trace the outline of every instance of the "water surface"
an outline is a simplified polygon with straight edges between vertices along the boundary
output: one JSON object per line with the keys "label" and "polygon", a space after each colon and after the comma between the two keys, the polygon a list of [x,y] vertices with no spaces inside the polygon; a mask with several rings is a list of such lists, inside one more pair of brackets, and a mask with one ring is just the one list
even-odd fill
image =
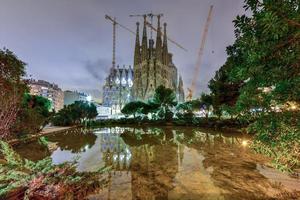
{"label": "water surface", "polygon": [[101,199],[105,200],[118,199],[150,200],[155,199],[176,199],[181,200],[188,199],[192,200],[205,199],[280,199],[298,199],[296,191],[300,192],[300,184],[299,179],[295,179],[266,166],[269,160],[252,152],[249,148],[251,138],[235,133],[224,133],[198,129],[188,128],[126,128],[116,127],[91,130],[77,130],[47,137],[51,147],[50,151],[37,142],[17,146],[16,150],[23,156],[32,160],[38,160],[50,155],[55,164],[77,160],[77,171],[94,171],[106,167],[112,169],[104,174],[103,178],[107,180],[107,184],[96,194],[90,195],[88,199]]}

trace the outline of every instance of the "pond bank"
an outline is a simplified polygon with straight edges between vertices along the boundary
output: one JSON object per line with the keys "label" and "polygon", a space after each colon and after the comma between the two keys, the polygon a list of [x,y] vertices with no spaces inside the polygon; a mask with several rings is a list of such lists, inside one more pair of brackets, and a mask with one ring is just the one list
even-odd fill
{"label": "pond bank", "polygon": [[28,135],[26,138],[18,139],[13,139],[6,142],[10,144],[11,145],[16,145],[16,144],[29,142],[38,139],[39,137],[46,136],[52,134],[54,134],[67,131],[68,130],[75,129],[73,128],[78,128],[78,126],[59,127],[56,126],[54,127],[48,127],[43,129],[40,133],[32,135]]}
{"label": "pond bank", "polygon": [[180,119],[174,119],[170,121],[160,120],[151,120],[146,118],[142,119],[128,118],[122,118],[120,119],[112,119],[98,120],[91,123],[92,127],[115,126],[166,126],[173,127],[171,126],[178,127],[194,127],[207,128],[219,130],[245,132],[245,129],[248,125],[248,123],[235,119],[229,119],[207,118],[202,118]]}

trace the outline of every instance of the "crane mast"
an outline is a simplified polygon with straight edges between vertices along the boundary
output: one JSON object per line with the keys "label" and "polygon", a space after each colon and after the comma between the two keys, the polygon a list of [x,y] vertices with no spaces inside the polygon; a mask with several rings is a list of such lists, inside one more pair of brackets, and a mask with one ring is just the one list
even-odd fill
{"label": "crane mast", "polygon": [[112,67],[115,68],[116,60],[116,26],[118,25],[124,29],[135,35],[135,32],[123,25],[118,22],[117,22],[115,17],[110,17],[112,16],[105,15],[105,19],[109,20],[109,22],[110,20],[113,26],[113,42],[112,63]]}
{"label": "crane mast", "polygon": [[206,21],[204,30],[201,41],[200,48],[199,50],[194,72],[193,75],[192,83],[190,88],[188,88],[188,93],[187,100],[192,100],[198,78],[198,76],[200,69],[203,56],[204,52],[205,44],[209,27],[212,17],[213,7],[211,4],[209,11],[208,16]]}

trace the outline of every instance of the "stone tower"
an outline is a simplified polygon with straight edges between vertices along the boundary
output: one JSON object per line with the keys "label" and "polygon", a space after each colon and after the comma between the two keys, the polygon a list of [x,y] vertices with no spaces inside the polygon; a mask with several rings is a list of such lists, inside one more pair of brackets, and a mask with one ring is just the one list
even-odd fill
{"label": "stone tower", "polygon": [[[152,97],[154,93],[156,88],[161,85],[171,89],[176,93],[178,98],[183,96],[178,94],[178,92],[183,90],[183,83],[181,79],[181,86],[179,86],[177,67],[174,64],[172,60],[172,54],[168,52],[167,33],[166,28],[168,24],[164,23],[164,29],[163,40],[162,37],[162,32],[160,22],[160,16],[157,16],[157,27],[156,42],[151,37],[148,41],[147,32],[146,15],[144,15],[143,31],[141,44],[140,45],[139,32],[139,23],[137,23],[134,56],[134,68],[133,95],[135,100],[147,100]],[[179,87],[182,88],[182,90],[179,90]]]}

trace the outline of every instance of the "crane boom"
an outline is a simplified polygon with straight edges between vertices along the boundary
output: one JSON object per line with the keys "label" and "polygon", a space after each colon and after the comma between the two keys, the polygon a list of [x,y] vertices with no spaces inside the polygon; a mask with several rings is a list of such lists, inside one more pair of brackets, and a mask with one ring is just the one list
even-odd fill
{"label": "crane boom", "polygon": [[209,11],[208,16],[206,21],[204,30],[201,41],[200,48],[199,50],[197,59],[195,67],[195,72],[193,73],[193,77],[191,86],[192,87],[188,88],[188,94],[187,98],[188,100],[192,100],[194,91],[195,91],[196,85],[198,79],[198,75],[200,70],[202,59],[204,52],[205,44],[209,27],[212,17],[213,7],[211,4]]}
{"label": "crane boom", "polygon": [[[178,47],[185,51],[189,51],[187,49],[182,46],[178,43],[168,37],[167,38],[167,39]],[[152,26],[152,24],[147,21],[146,20],[146,25],[150,27],[150,28],[156,32],[157,32],[157,29],[156,28]],[[163,37],[163,35],[165,34],[161,33]]]}
{"label": "crane boom", "polygon": [[118,22],[113,18],[107,15],[105,15],[105,19],[106,19],[110,20],[114,25],[114,22],[117,26],[118,25],[124,29],[135,35],[136,35],[136,33],[127,27],[123,25]]}
{"label": "crane boom", "polygon": [[[153,17],[156,17],[154,16],[159,17],[157,16],[161,17],[164,15],[161,13],[157,14],[153,14],[151,11],[151,13],[140,15],[142,14],[132,14],[128,16],[133,17],[145,17],[145,16],[149,17],[151,21],[151,26],[153,23]],[[150,37],[152,40],[152,34],[153,36],[152,30],[151,28]]]}
{"label": "crane boom", "polygon": [[[150,38],[152,39],[152,30],[156,32],[157,32],[157,29],[152,25],[153,23],[153,17],[158,17],[158,16],[162,17],[163,15],[162,13],[158,14],[154,14],[151,12],[152,13],[144,14],[140,14],[128,15],[131,17],[144,17],[146,16],[150,18],[151,22],[150,22],[146,20],[146,24],[149,28],[150,26],[151,32],[150,32],[151,34]],[[170,42],[174,44],[178,47],[185,51],[186,51],[188,50],[181,45],[168,37],[167,38]],[[163,35],[165,34],[161,33],[163,37]]]}

